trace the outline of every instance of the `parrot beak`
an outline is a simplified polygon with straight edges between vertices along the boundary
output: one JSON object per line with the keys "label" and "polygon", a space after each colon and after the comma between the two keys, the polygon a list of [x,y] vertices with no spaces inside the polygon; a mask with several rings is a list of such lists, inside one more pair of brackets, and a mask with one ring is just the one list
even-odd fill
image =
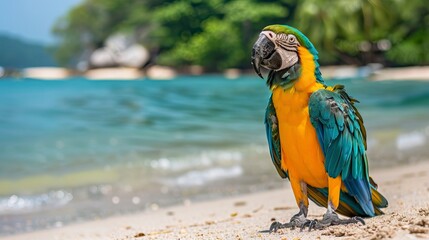
{"label": "parrot beak", "polygon": [[252,54],[252,62],[251,62],[256,73],[263,79],[263,77],[260,71],[261,65],[264,66],[266,61],[272,56],[275,51],[275,46],[273,42],[267,37],[266,38],[265,34],[260,34],[260,35],[253,47]]}
{"label": "parrot beak", "polygon": [[260,71],[260,66],[261,58],[257,52],[255,50],[255,46],[252,51],[252,61],[251,63],[254,69],[254,70],[258,75],[259,76],[263,79],[263,77]]}

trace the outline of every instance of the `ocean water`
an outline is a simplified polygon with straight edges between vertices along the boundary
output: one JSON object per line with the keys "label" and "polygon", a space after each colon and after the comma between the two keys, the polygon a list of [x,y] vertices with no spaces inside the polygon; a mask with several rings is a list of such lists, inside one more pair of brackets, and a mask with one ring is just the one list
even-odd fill
{"label": "ocean water", "polygon": [[[202,76],[198,77],[180,77],[172,81],[89,81],[79,78],[63,81],[49,81],[2,79],[0,83],[0,235],[11,234],[45,228],[60,227],[70,223],[139,211],[153,211],[161,207],[173,204],[187,204],[196,201],[285,186],[289,182],[280,180],[271,162],[266,144],[263,116],[269,93],[263,80],[253,77],[244,77],[231,81],[220,76]],[[368,150],[371,169],[411,163],[429,159],[429,82],[409,81],[393,81],[373,82],[362,79],[351,79],[339,81],[326,81],[329,85],[344,84],[351,96],[360,100],[358,107],[363,115],[368,132]]]}

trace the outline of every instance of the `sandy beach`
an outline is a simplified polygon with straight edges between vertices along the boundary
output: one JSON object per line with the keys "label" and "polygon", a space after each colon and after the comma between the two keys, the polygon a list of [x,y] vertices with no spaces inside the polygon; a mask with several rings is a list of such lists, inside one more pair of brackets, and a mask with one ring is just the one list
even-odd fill
{"label": "sandy beach", "polygon": [[[385,215],[366,220],[366,226],[357,224],[346,226],[337,226],[315,231],[281,230],[275,233],[264,233],[259,231],[267,230],[273,219],[283,222],[288,221],[291,216],[297,212],[291,189],[287,188],[206,202],[194,203],[186,203],[180,206],[176,206],[130,215],[116,217],[24,234],[9,236],[0,239],[7,240],[36,239],[179,239],[324,239],[342,238],[340,239],[429,239],[429,161],[389,169],[373,171],[372,175],[379,185],[379,189],[389,200],[389,206],[385,211]],[[321,218],[325,210],[310,204],[309,218]],[[279,185],[283,184],[279,178]]]}

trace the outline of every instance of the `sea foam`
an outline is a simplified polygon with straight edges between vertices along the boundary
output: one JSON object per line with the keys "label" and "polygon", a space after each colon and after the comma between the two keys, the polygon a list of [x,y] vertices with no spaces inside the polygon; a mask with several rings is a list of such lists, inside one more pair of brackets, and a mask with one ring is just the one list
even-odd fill
{"label": "sea foam", "polygon": [[211,169],[196,171],[198,170],[190,171],[174,179],[167,180],[167,185],[172,185],[185,187],[194,186],[201,186],[211,182],[225,179],[238,177],[238,176],[242,175],[243,171],[242,167],[238,165],[227,168],[216,167]]}
{"label": "sea foam", "polygon": [[10,214],[26,212],[31,212],[40,210],[44,208],[48,208],[57,207],[63,206],[70,202],[73,198],[72,194],[65,191],[60,190],[56,191],[51,191],[47,193],[38,195],[26,196],[11,195],[10,197],[0,198],[0,214]]}
{"label": "sea foam", "polygon": [[426,144],[426,138],[424,134],[419,132],[412,132],[410,133],[402,134],[397,137],[396,142],[396,146],[398,150],[406,150],[418,147],[423,146]]}

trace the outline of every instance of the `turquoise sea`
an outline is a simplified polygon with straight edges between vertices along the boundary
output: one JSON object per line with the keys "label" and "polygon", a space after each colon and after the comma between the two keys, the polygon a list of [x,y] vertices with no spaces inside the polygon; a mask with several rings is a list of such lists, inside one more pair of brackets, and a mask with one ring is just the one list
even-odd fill
{"label": "turquoise sea", "polygon": [[[76,222],[139,211],[152,211],[160,207],[273,188],[282,187],[289,184],[279,178],[270,160],[266,143],[263,116],[269,93],[264,81],[255,77],[244,77],[234,80],[215,75],[195,77],[180,77],[172,81],[89,81],[82,78],[75,78],[65,81],[42,81],[27,79],[0,79],[0,235],[57,227]],[[344,84],[351,96],[360,100],[358,107],[363,115],[368,132],[369,156],[371,169],[411,163],[429,159],[429,82],[417,81],[392,81],[374,82],[363,79],[350,79],[338,81],[326,81],[329,85]]]}

